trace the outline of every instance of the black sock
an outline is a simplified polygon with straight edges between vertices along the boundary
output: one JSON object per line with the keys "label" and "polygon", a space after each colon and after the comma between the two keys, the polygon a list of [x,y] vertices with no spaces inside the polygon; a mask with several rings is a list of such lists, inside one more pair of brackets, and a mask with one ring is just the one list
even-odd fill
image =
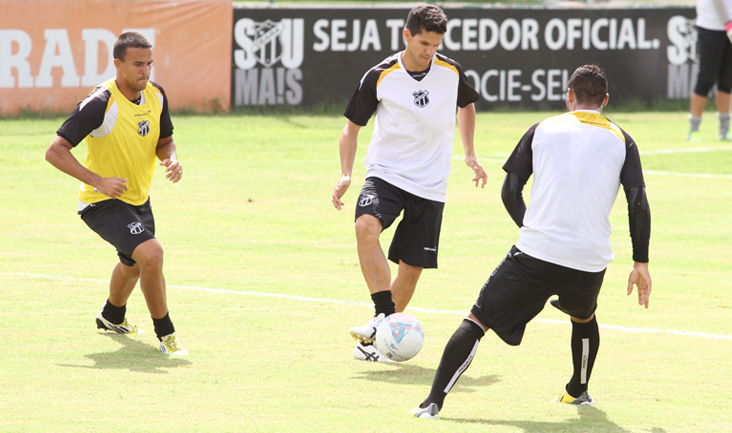
{"label": "black sock", "polygon": [[586,323],[579,323],[572,321],[572,327],[571,346],[574,372],[572,377],[566,387],[567,392],[573,397],[578,397],[588,389],[588,384],[599,346],[600,341],[598,325],[595,316],[591,321]]}
{"label": "black sock", "polygon": [[122,324],[125,318],[126,312],[126,305],[120,306],[114,306],[108,299],[103,307],[102,314],[104,318],[114,324]]}
{"label": "black sock", "polygon": [[481,326],[470,320],[465,318],[449,340],[445,348],[428,397],[420,406],[424,408],[431,403],[435,403],[441,409],[447,394],[457,381],[460,376],[469,366],[477,350],[478,344],[485,333]]}
{"label": "black sock", "polygon": [[162,339],[162,337],[173,333],[175,330],[174,326],[170,318],[168,312],[163,318],[157,319],[153,318],[154,328],[156,334],[158,339]]}
{"label": "black sock", "polygon": [[375,317],[382,312],[386,317],[394,313],[395,313],[395,305],[392,299],[392,294],[390,290],[372,293],[371,296],[373,303],[374,301],[375,309]]}

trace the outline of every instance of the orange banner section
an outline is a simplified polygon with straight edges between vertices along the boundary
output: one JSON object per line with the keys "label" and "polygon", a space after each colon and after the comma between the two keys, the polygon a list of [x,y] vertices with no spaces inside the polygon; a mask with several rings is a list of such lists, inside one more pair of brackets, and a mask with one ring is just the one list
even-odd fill
{"label": "orange banner section", "polygon": [[0,0],[0,117],[13,116],[23,111],[46,113],[69,113],[95,86],[116,73],[112,57],[112,47],[118,35],[127,30],[137,31],[148,37],[153,45],[154,64],[152,80],[163,86],[169,98],[171,110],[189,110],[197,112],[229,111],[230,105],[231,61],[233,12],[230,0]]}

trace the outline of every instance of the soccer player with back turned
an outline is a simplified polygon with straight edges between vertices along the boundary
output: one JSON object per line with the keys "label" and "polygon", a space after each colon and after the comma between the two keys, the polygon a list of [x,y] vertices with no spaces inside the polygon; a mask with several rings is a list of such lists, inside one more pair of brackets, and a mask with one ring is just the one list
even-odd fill
{"label": "soccer player with back turned", "polygon": [[[46,159],[59,170],[81,181],[78,213],[88,226],[117,249],[119,261],[113,269],[109,287],[109,297],[96,318],[98,328],[122,334],[142,333],[140,329],[126,320],[126,303],[138,280],[153,321],[161,352],[174,355],[187,355],[188,351],[179,343],[167,308],[166,289],[163,271],[163,249],[155,237],[155,225],[148,193],[151,185],[157,158],[166,169],[166,178],[175,183],[182,178],[182,167],[178,160],[166,95],[161,86],[149,81],[153,60],[152,45],[142,34],[127,31],[118,37],[113,49],[116,76],[97,86],[77,107],[59,129],[46,154]],[[84,166],[71,154],[71,150],[86,138],[87,159]]]}
{"label": "soccer player with back turned", "polygon": [[[343,205],[341,199],[349,187],[357,146],[358,133],[374,113],[376,117],[373,136],[366,155],[366,178],[357,202],[355,221],[357,248],[361,269],[375,306],[375,316],[365,325],[351,328],[351,333],[359,342],[352,353],[357,360],[389,362],[372,343],[378,326],[385,317],[404,310],[411,298],[423,268],[437,268],[438,245],[452,152],[456,113],[466,164],[475,172],[474,183],[485,185],[488,176],[476,158],[473,146],[475,115],[474,103],[480,96],[470,87],[461,66],[456,62],[436,52],[446,31],[447,18],[442,10],[434,5],[418,5],[409,12],[403,34],[406,46],[404,51],[394,54],[366,72],[352,96],[344,114],[348,119],[339,139],[342,176],[333,190],[332,203],[339,211]],[[398,264],[397,276],[392,281],[389,265],[379,242],[380,233],[388,227],[404,212],[393,237],[387,258]]]}
{"label": "soccer player with back turned", "polygon": [[[557,401],[572,404],[592,404],[593,400],[588,392],[588,384],[599,345],[599,331],[595,313],[599,293],[607,265],[612,261],[610,213],[622,184],[627,201],[634,264],[628,280],[627,293],[631,294],[634,284],[638,289],[639,304],[648,307],[651,285],[648,263],[650,232],[650,214],[638,150],[632,137],[600,113],[608,101],[607,79],[603,70],[593,64],[576,68],[569,80],[566,101],[568,113],[549,118],[530,127],[502,168],[507,172],[502,191],[502,197],[507,211],[520,229],[519,239],[487,280],[470,312],[447,343],[428,397],[408,414],[422,418],[436,418],[447,394],[470,364],[486,331],[491,328],[502,340],[511,345],[520,345],[527,323],[541,311],[551,296],[559,295],[550,303],[570,316],[572,325],[571,346],[573,374]],[[527,209],[522,194],[523,188],[533,174],[531,201]]]}

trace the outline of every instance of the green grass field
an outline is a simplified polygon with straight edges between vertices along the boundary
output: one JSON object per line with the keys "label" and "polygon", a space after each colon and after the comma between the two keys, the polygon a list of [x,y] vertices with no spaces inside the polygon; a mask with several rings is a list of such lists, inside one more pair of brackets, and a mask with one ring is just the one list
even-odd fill
{"label": "green grass field", "polygon": [[[597,404],[581,408],[549,402],[561,391],[571,373],[568,319],[549,307],[530,324],[522,346],[509,348],[490,332],[483,340],[474,362],[447,399],[438,421],[410,419],[404,414],[426,396],[445,343],[475,299],[482,284],[517,237],[517,230],[500,203],[501,164],[527,127],[550,113],[480,113],[475,147],[490,177],[484,191],[471,185],[472,172],[463,163],[458,139],[443,225],[439,270],[425,272],[409,309],[425,325],[426,339],[422,352],[410,362],[393,366],[353,361],[349,328],[368,319],[373,310],[358,267],[352,221],[355,201],[363,179],[363,158],[371,129],[362,131],[353,185],[345,197],[346,209],[338,213],[330,203],[331,190],[340,175],[337,139],[345,120],[339,116],[174,116],[175,136],[185,174],[181,183],[170,185],[158,169],[152,191],[158,237],[165,249],[169,304],[179,337],[191,356],[172,358],[160,354],[141,292],[136,290],[128,305],[128,317],[148,332],[131,338],[97,332],[93,319],[106,298],[107,280],[117,257],[112,248],[90,231],[75,214],[78,182],[57,171],[44,161],[44,152],[63,118],[0,120],[0,162],[0,374],[0,432],[489,432],[706,433],[732,430],[732,284],[729,265],[732,260],[732,145],[715,141],[716,117],[707,114],[702,129],[706,143],[686,142],[686,113],[614,113],[610,106],[604,113],[634,135],[640,146],[653,218],[650,267],[655,286],[648,311],[637,305],[637,298],[624,296],[631,261],[625,202],[622,192],[612,216],[615,260],[608,270],[598,312],[602,342],[589,389]],[[74,152],[81,160],[83,146]]]}

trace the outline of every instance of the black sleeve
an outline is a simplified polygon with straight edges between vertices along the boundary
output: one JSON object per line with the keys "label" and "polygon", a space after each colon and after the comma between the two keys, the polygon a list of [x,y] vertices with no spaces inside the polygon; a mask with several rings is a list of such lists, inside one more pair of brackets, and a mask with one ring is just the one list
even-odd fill
{"label": "black sleeve", "polygon": [[459,74],[460,80],[459,79],[458,96],[457,103],[458,107],[463,108],[472,103],[478,101],[480,97],[479,93],[468,84],[466,75],[464,73],[462,67],[458,67]]}
{"label": "black sleeve", "polygon": [[646,263],[649,261],[649,249],[651,225],[651,216],[650,209],[644,186],[638,186],[629,189],[625,189],[626,198],[628,205],[629,226],[633,252],[633,260],[637,262]]}
{"label": "black sleeve", "polygon": [[173,126],[169,111],[168,104],[168,99],[166,93],[162,87],[156,83],[152,82],[150,83],[157,88],[162,93],[163,97],[163,101],[160,119],[160,132],[159,139],[166,138],[172,136],[173,132]]}
{"label": "black sleeve", "polygon": [[351,97],[344,113],[344,116],[354,123],[360,126],[366,126],[368,121],[375,112],[379,102],[377,98],[377,91],[376,86],[380,73],[377,69],[372,69],[364,75],[358,86]]}
{"label": "black sleeve", "polygon": [[506,162],[503,166],[504,172],[516,174],[525,184],[533,172],[532,157],[532,144],[535,131],[539,124],[538,122],[530,127],[520,140]]}
{"label": "black sleeve", "polygon": [[620,181],[623,187],[628,205],[629,228],[633,252],[633,261],[644,263],[649,262],[649,250],[651,223],[650,207],[647,199],[641,163],[638,149],[635,140],[621,128],[626,144],[626,158],[621,170]]}
{"label": "black sleeve", "polygon": [[102,125],[109,98],[111,94],[109,91],[102,91],[95,89],[84,101],[80,102],[69,117],[64,122],[56,132],[57,134],[65,139],[75,147],[87,136],[93,131]]}
{"label": "black sleeve", "polygon": [[508,172],[504,181],[501,193],[502,200],[507,211],[519,228],[523,227],[523,220],[526,210],[526,205],[523,197],[522,192],[527,180],[521,178],[514,173]]}
{"label": "black sleeve", "polygon": [[625,138],[626,146],[626,157],[620,175],[620,181],[625,190],[640,186],[645,186],[641,163],[638,149],[635,141],[631,136],[621,129]]}
{"label": "black sleeve", "polygon": [[456,61],[440,53],[436,53],[436,58],[449,64],[457,70],[459,77],[457,97],[457,105],[459,108],[463,108],[479,100],[480,96],[478,92],[468,83],[463,67]]}

